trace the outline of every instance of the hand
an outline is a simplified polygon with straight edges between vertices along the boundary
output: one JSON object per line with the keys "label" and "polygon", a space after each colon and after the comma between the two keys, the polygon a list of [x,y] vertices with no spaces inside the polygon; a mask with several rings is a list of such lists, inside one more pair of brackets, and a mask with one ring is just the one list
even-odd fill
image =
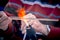
{"label": "hand", "polygon": [[[27,24],[30,25],[29,22],[30,21],[31,21],[31,18],[35,15],[29,14],[26,15],[22,18],[24,18],[21,22],[22,26],[21,24],[21,29],[23,34],[27,32],[26,31]],[[26,18],[28,18],[28,19],[24,19]],[[24,20],[25,20],[27,21],[25,22]],[[34,18],[36,18],[35,16]],[[29,18],[30,18],[30,19],[29,19]]]}
{"label": "hand", "polygon": [[3,11],[0,11],[0,29],[5,30],[8,28],[8,24],[12,21]]}
{"label": "hand", "polygon": [[[37,18],[33,14],[30,13],[25,16],[25,18],[32,18],[27,20],[27,23],[30,24],[35,29],[36,32],[40,32],[46,35],[48,34],[47,28],[46,25],[42,24],[39,20],[36,20]],[[21,26],[21,29],[24,31],[26,30],[25,28],[26,28],[26,26],[23,26],[23,27]],[[26,25],[26,24],[22,24],[22,25]],[[33,18],[35,18],[33,19]],[[35,19],[35,20],[34,20]]]}

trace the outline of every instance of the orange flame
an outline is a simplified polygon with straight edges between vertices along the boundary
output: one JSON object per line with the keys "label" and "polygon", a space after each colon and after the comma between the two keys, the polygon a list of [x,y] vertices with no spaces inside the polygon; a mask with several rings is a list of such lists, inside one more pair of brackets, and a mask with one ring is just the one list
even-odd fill
{"label": "orange flame", "polygon": [[22,8],[18,10],[18,17],[22,19],[24,15],[25,17],[26,14],[25,9],[23,8]]}
{"label": "orange flame", "polygon": [[18,10],[18,17],[25,22],[28,27],[28,24],[26,19],[24,19],[25,14],[26,15],[25,9],[23,8],[22,8]]}

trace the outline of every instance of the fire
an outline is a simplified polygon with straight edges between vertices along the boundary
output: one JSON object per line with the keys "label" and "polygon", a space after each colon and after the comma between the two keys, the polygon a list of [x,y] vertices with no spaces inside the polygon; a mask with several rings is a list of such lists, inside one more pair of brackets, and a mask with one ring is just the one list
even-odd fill
{"label": "fire", "polygon": [[23,8],[22,8],[18,10],[18,17],[25,22],[28,27],[28,24],[26,19],[24,19],[25,14],[26,15],[25,9]]}
{"label": "fire", "polygon": [[18,17],[22,19],[26,14],[25,10],[26,9],[22,8],[18,10]]}

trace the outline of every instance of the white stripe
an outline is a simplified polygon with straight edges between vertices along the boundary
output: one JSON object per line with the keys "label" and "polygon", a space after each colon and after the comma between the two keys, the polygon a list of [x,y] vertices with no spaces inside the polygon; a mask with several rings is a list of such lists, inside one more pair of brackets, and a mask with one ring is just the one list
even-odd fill
{"label": "white stripe", "polygon": [[49,25],[46,25],[49,32],[50,32],[50,30]]}
{"label": "white stripe", "polygon": [[25,32],[23,39],[24,40],[25,40],[27,34]]}
{"label": "white stripe", "polygon": [[44,13],[34,12],[32,11],[31,13],[35,15],[38,15],[42,17],[47,18],[53,17],[56,18],[60,18],[60,14],[59,16],[57,16],[53,13],[52,13],[49,15],[44,15]]}
{"label": "white stripe", "polygon": [[[42,4],[42,3],[37,1],[33,2],[26,1],[22,0],[19,0],[26,4],[32,5],[37,4],[38,4],[43,7],[54,8],[56,7],[60,8],[60,6],[58,4],[55,6],[47,4]],[[59,6],[57,6],[57,5],[58,5]]]}
{"label": "white stripe", "polygon": [[11,4],[17,6],[17,7],[22,8],[22,6],[18,4],[13,2],[9,2],[8,4]]}

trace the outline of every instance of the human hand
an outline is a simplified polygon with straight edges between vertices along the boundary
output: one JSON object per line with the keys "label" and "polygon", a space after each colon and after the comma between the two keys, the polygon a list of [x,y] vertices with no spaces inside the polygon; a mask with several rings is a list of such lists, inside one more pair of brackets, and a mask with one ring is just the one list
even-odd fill
{"label": "human hand", "polygon": [[[43,34],[47,35],[48,33],[46,25],[42,24],[39,20],[36,19],[38,18],[34,17],[36,16],[30,13],[28,14],[23,18],[29,18],[31,19],[27,19],[27,23],[33,27],[31,28],[34,28],[36,32],[39,32]],[[26,32],[26,25],[23,21],[22,27],[21,25],[21,28],[23,31],[24,34]],[[23,26],[24,24],[25,26]]]}
{"label": "human hand", "polygon": [[0,29],[5,30],[8,28],[8,24],[12,21],[3,11],[0,11]]}

